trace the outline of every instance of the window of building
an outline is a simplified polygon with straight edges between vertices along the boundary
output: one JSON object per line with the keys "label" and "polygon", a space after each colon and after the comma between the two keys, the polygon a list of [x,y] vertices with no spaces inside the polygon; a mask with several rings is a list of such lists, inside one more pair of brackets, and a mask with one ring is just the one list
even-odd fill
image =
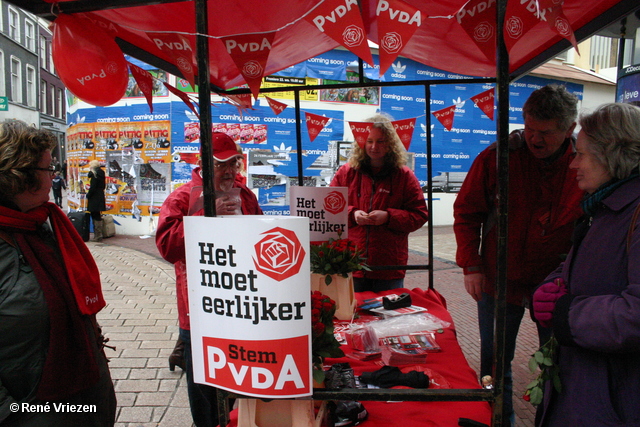
{"label": "window of building", "polygon": [[56,117],[63,119],[65,110],[64,109],[64,103],[63,105],[64,99],[64,93],[63,89],[58,88],[57,91],[57,106]]}
{"label": "window of building", "polygon": [[47,101],[47,83],[45,80],[41,80],[40,89],[40,110],[42,113],[46,113]]}
{"label": "window of building", "polygon": [[48,69],[50,73],[55,74],[56,74],[54,60],[53,62],[52,49],[51,42],[49,41],[47,41],[48,50],[48,54],[49,62],[48,60],[49,67]]}
{"label": "window of building", "polygon": [[0,96],[6,96],[5,74],[5,68],[4,53],[1,49],[0,52]]}
{"label": "window of building", "polygon": [[55,116],[55,87],[51,84],[49,88],[50,92],[47,115],[48,114],[52,116]]}
{"label": "window of building", "polygon": [[25,20],[25,47],[30,51],[35,52],[35,38],[36,36],[34,23],[28,20]]}
{"label": "window of building", "polygon": [[47,47],[47,41],[45,37],[41,35],[39,39],[39,56],[41,69],[42,68],[46,70],[48,69],[47,63],[48,63]]}
{"label": "window of building", "polygon": [[37,100],[36,95],[37,95],[36,80],[36,69],[28,64],[26,70],[26,91],[27,97],[26,102],[27,106],[36,108],[37,104]]}
{"label": "window of building", "polygon": [[19,59],[12,57],[11,60],[11,99],[13,102],[20,103],[22,102],[22,78],[21,63]]}
{"label": "window of building", "polygon": [[20,42],[20,24],[19,26],[20,19],[19,14],[17,10],[9,7],[8,12],[9,31],[8,33],[10,38],[11,38],[17,42]]}

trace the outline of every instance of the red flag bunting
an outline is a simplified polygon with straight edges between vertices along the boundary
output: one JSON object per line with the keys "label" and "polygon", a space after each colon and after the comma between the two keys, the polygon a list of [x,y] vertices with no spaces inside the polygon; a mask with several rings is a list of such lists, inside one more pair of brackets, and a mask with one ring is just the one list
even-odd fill
{"label": "red flag bunting", "polygon": [[496,30],[495,26],[496,6],[496,2],[488,2],[485,0],[470,0],[467,4],[456,13],[456,19],[478,47],[491,62],[495,62],[496,58]]}
{"label": "red flag bunting", "polygon": [[181,34],[171,33],[147,33],[148,36],[159,49],[166,53],[174,59],[183,76],[191,85],[194,89],[196,87],[195,76],[197,69],[195,65],[195,55],[189,39],[185,36]]}
{"label": "red flag bunting", "polygon": [[505,16],[504,35],[504,39],[506,47],[510,51],[515,43],[521,39],[529,30],[539,23],[537,2],[533,1],[529,1],[524,4],[519,1],[514,2],[508,2]]}
{"label": "red flag bunting", "polygon": [[223,95],[230,99],[237,106],[243,110],[249,109],[254,110],[251,98],[251,94],[235,94],[233,95]]}
{"label": "red flag bunting", "polygon": [[412,137],[415,127],[416,118],[411,118],[391,122],[406,150],[408,150],[411,143]]}
{"label": "red flag bunting", "polygon": [[376,14],[378,18],[378,26],[380,73],[381,77],[386,72],[396,58],[402,51],[421,24],[424,18],[420,10],[400,0],[379,0],[376,7]]}
{"label": "red flag bunting", "polygon": [[153,111],[152,97],[153,93],[153,76],[147,71],[129,62],[128,63],[129,69],[135,80],[137,85],[144,95],[147,100],[148,104],[150,108],[150,113],[154,112]]}
{"label": "red flag bunting", "polygon": [[373,67],[374,65],[363,22],[360,12],[357,0],[326,0],[304,18],[319,30],[333,39],[362,59]]}
{"label": "red flag bunting", "polygon": [[349,125],[352,132],[355,140],[359,147],[363,149],[372,127],[372,122],[358,122],[350,121]]}
{"label": "red flag bunting", "polygon": [[[563,12],[563,1],[559,2],[557,5],[555,1],[540,1],[541,9],[543,5],[551,3],[551,7],[541,10],[541,19],[546,20],[549,26],[560,35],[570,41],[578,53],[579,54],[577,43],[573,30],[568,19]],[[546,16],[542,14],[546,12]]]}
{"label": "red flag bunting", "polygon": [[162,82],[165,87],[172,93],[180,98],[194,113],[198,118],[199,120],[199,114],[195,107],[191,101],[187,93],[181,91],[166,82]]}
{"label": "red flag bunting", "polygon": [[454,114],[456,106],[452,104],[452,106],[436,111],[432,113],[445,128],[449,131],[452,129],[453,125]]}
{"label": "red flag bunting", "polygon": [[495,92],[495,88],[493,88],[471,97],[471,99],[477,107],[481,109],[491,120],[494,120],[494,106]]}
{"label": "red flag bunting", "polygon": [[305,112],[306,123],[310,139],[312,143],[320,132],[326,125],[331,119],[327,117]]}
{"label": "red flag bunting", "polygon": [[228,53],[238,68],[249,87],[253,95],[257,99],[269,54],[270,54],[272,46],[272,42],[275,36],[276,32],[268,32],[270,33],[236,35],[222,38],[224,44]]}
{"label": "red flag bunting", "polygon": [[523,2],[519,1],[508,3],[505,19],[505,35],[504,39],[508,50],[510,51],[514,44],[519,40],[532,28],[541,21],[546,21],[550,28],[551,28],[563,37],[570,40],[575,49],[579,52],[574,33],[568,20],[563,12],[563,2],[555,0],[539,0],[538,2],[532,1]]}
{"label": "red flag bunting", "polygon": [[267,96],[265,96],[266,99],[270,107],[275,114],[278,115],[287,108],[287,104],[278,101],[271,98]]}

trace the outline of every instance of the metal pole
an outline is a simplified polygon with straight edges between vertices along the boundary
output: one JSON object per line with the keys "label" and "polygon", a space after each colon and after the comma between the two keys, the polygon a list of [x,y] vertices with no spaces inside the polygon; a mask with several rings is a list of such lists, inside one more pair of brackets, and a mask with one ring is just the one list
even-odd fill
{"label": "metal pole", "polygon": [[213,168],[212,129],[211,116],[211,87],[209,73],[209,54],[208,37],[204,36],[208,33],[207,11],[207,0],[196,0],[195,4],[196,18],[196,52],[198,68],[198,79],[197,77],[199,100],[200,126],[201,157],[203,184],[204,208],[204,215],[208,217],[212,217],[216,216],[215,202],[215,194]]}
{"label": "metal pole", "polygon": [[508,131],[509,103],[509,56],[502,36],[504,19],[506,12],[507,0],[498,0],[496,4],[497,63],[496,70],[496,97],[498,105],[497,134],[498,203],[497,222],[498,228],[496,286],[495,304],[494,345],[494,390],[496,397],[493,416],[493,425],[498,427],[506,424],[504,400],[504,374],[506,369],[505,356],[506,302],[507,261],[508,213],[509,165]]}
{"label": "metal pole", "polygon": [[298,164],[298,185],[303,187],[304,183],[304,179],[303,159],[302,152],[301,129],[301,111],[299,91],[297,90],[294,92],[295,96],[295,113],[296,135],[297,156],[296,156]]}
{"label": "metal pole", "polygon": [[430,103],[431,93],[429,84],[425,84],[425,101],[426,123],[426,144],[427,187],[427,206],[430,217],[428,223],[428,262],[429,266],[428,273],[428,282],[430,291],[434,289],[434,277],[433,234],[433,198],[432,179],[433,175],[432,164],[432,157],[431,118]]}

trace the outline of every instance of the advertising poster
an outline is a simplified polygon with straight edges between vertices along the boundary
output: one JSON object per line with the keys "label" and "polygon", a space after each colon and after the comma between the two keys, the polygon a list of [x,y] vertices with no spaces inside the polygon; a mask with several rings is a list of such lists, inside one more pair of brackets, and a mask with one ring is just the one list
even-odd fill
{"label": "advertising poster", "polygon": [[171,159],[170,138],[170,121],[163,121],[143,122],[142,147],[142,152],[141,157],[145,163],[170,163]]}
{"label": "advertising poster", "polygon": [[318,187],[296,186],[290,188],[290,208],[291,216],[307,217],[309,221],[309,227],[310,241],[315,244],[327,241],[331,239],[348,238],[348,187]]}
{"label": "advertising poster", "polygon": [[312,395],[309,235],[307,218],[250,216],[212,217],[191,216],[184,218],[185,241],[194,372],[195,383],[206,384],[244,395],[265,398],[292,398]]}

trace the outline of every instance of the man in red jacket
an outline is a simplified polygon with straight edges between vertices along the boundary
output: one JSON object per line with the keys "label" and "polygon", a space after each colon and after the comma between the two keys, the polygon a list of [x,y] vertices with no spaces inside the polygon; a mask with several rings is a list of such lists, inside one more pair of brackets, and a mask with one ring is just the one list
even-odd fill
{"label": "man in red jacket", "polygon": [[[508,364],[505,370],[505,409],[513,421],[511,361],[514,356],[516,340],[521,321],[534,288],[559,265],[570,248],[574,222],[582,214],[579,205],[583,193],[577,186],[575,170],[568,169],[573,155],[573,133],[577,111],[577,99],[562,86],[550,85],[534,91],[523,106],[524,130],[513,131],[509,137],[509,175],[507,287],[507,313],[505,357]],[[454,204],[454,230],[457,242],[457,264],[464,269],[464,282],[467,292],[477,301],[481,343],[481,376],[492,375],[494,326],[494,306],[497,258],[497,168],[496,147],[495,143],[478,155],[471,167]],[[541,344],[550,338],[550,331],[537,328]]]}
{"label": "man in red jacket", "polygon": [[[162,205],[156,235],[156,243],[162,257],[175,265],[177,302],[180,331],[180,338],[169,360],[171,371],[176,364],[187,372],[187,386],[193,420],[197,427],[213,427],[218,425],[216,389],[212,387],[193,383],[193,368],[191,362],[190,331],[183,220],[184,216],[203,215],[202,200],[202,174],[200,160],[198,166],[192,172],[192,180],[172,192]],[[253,192],[244,185],[236,181],[236,176],[242,164],[242,157],[232,139],[224,133],[214,132],[212,136],[214,167],[214,186],[216,193],[216,215],[242,214],[247,215],[261,215],[262,211]]]}

